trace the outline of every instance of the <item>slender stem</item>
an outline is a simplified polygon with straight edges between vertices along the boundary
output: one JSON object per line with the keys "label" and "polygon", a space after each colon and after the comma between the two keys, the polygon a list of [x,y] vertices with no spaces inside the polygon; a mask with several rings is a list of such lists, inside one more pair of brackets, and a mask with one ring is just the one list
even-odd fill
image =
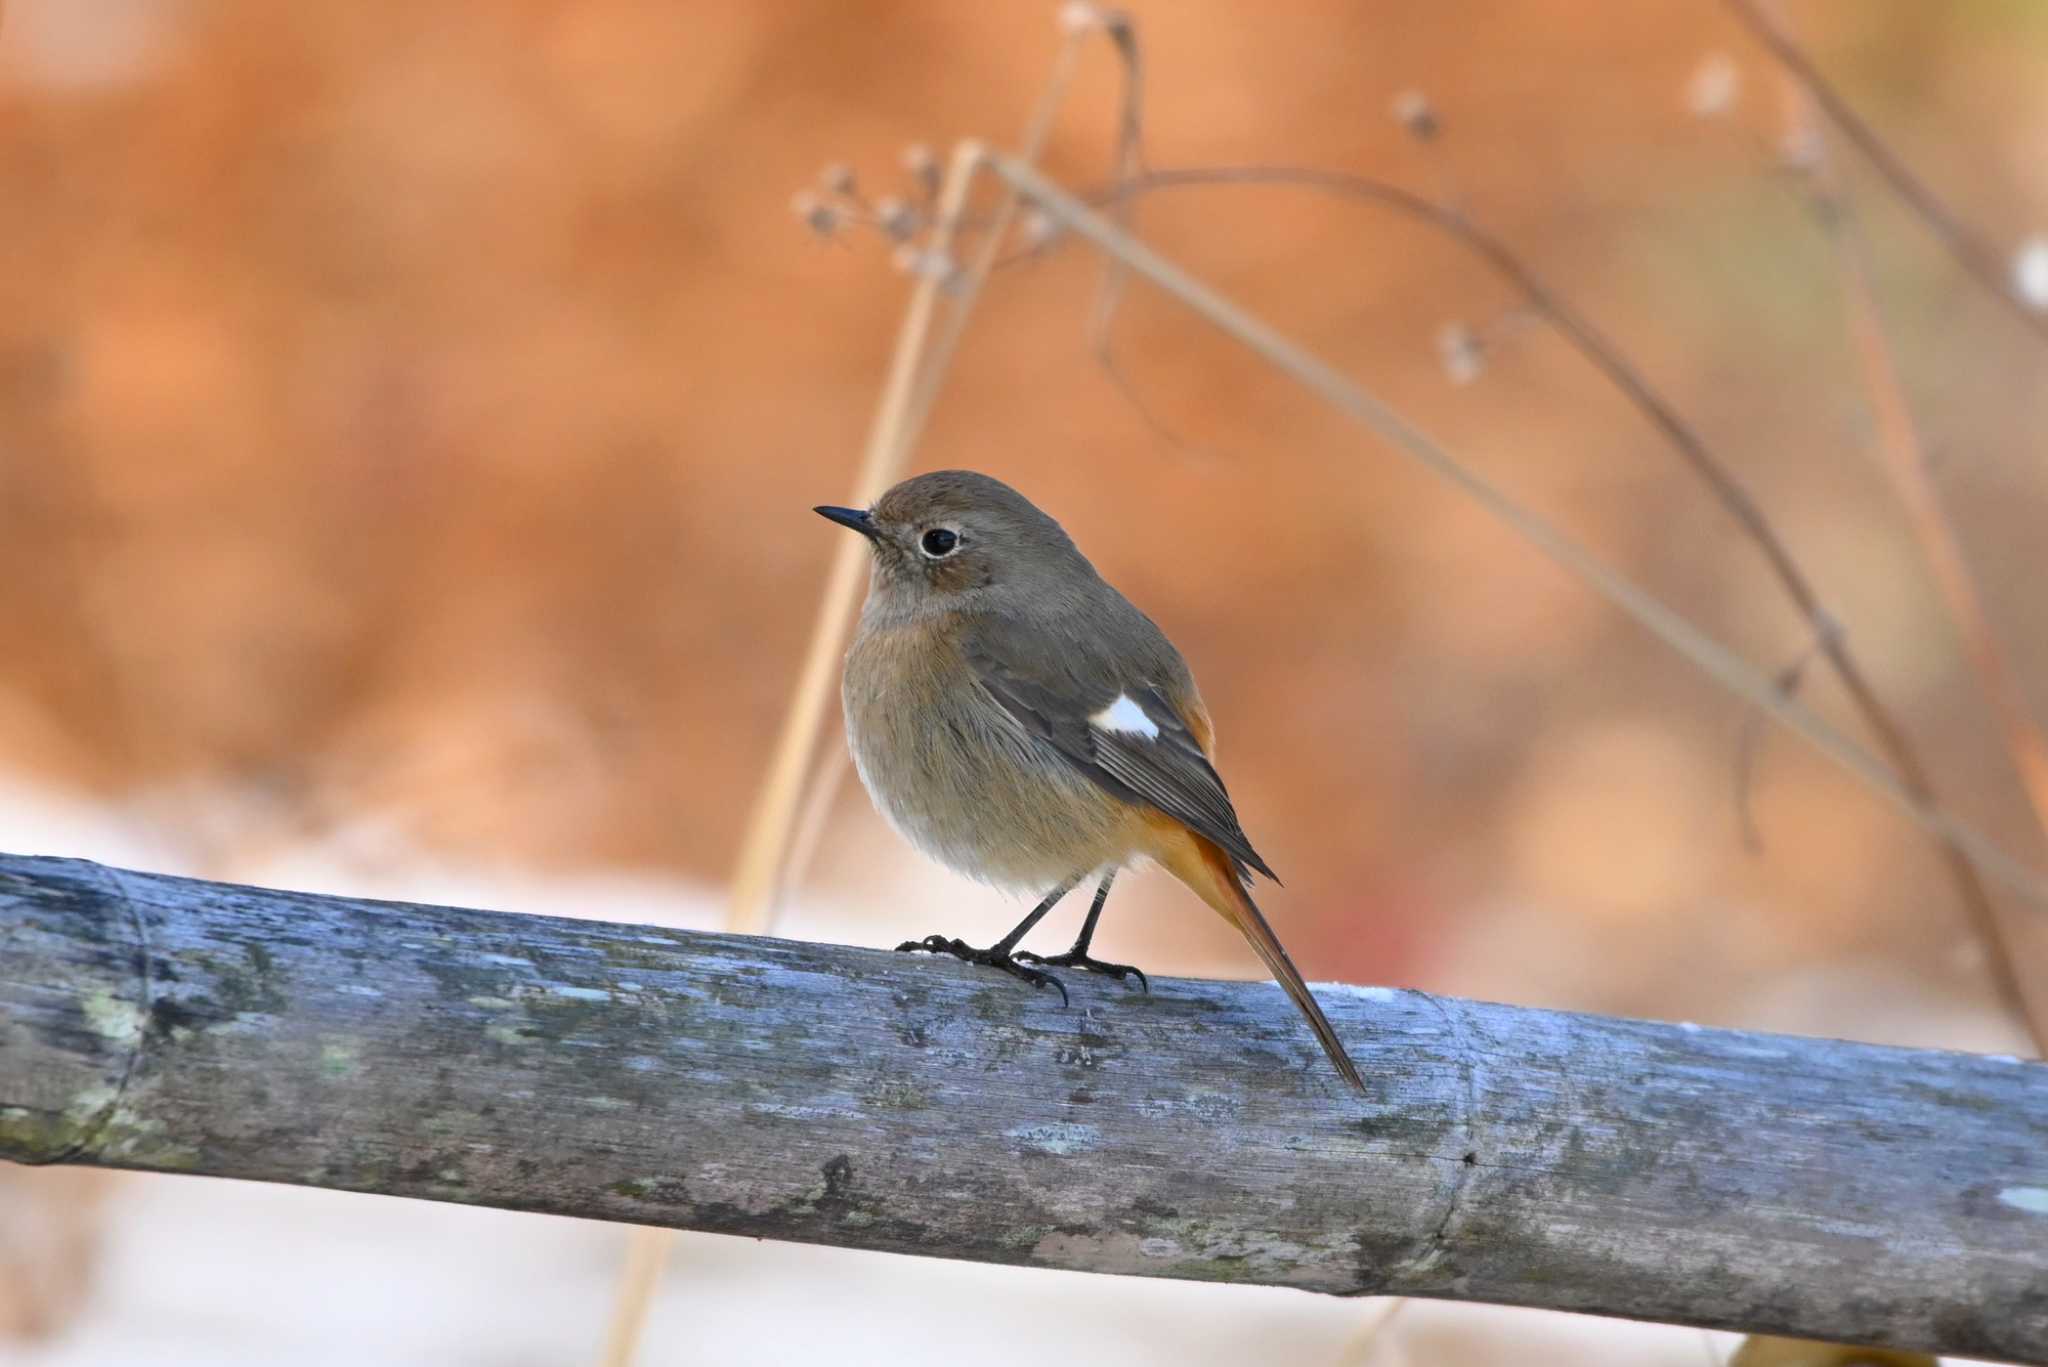
{"label": "slender stem", "polygon": [[[1848,327],[1873,413],[1876,449],[1965,647],[1990,710],[2000,725],[2038,827],[2048,834],[2048,744],[2031,715],[1985,610],[1974,577],[1935,486],[1878,300],[1867,246],[1854,206],[1828,153],[1825,134],[1812,114],[1810,86],[1787,76],[1787,110],[1794,129],[1811,132],[1818,155],[1812,167],[1811,185],[1820,202],[1822,223],[1840,274]],[[1989,971],[1998,990],[2028,1027],[2038,1053],[2048,1054],[2048,1023],[2033,1009],[1995,906],[1987,902],[1978,920]]]}
{"label": "slender stem", "polygon": [[[892,433],[899,465],[915,444],[939,392],[987,278],[1000,259],[1001,249],[1021,203],[1015,192],[1006,192],[983,229],[973,263],[949,285],[950,307],[938,335],[929,348],[899,429]],[[1068,33],[1057,54],[1052,73],[1027,126],[1019,155],[1028,162],[1037,160],[1072,79],[1084,32]],[[947,244],[935,238],[933,250],[944,252]],[[942,210],[940,232],[947,231]],[[956,218],[964,204],[954,209]]]}
{"label": "slender stem", "polygon": [[1730,691],[1767,713],[1875,792],[1890,800],[1925,830],[1967,853],[1987,872],[2042,907],[2048,907],[2048,878],[1907,787],[1899,775],[1805,706],[1782,694],[1764,675],[1636,584],[1456,459],[1377,396],[1128,234],[1033,168],[1013,158],[971,142],[963,147],[1069,228],[1109,252],[1223,332],[1478,502],[1560,567],[1570,572]]}
{"label": "slender stem", "polygon": [[1382,1348],[1391,1341],[1385,1337],[1386,1332],[1411,1302],[1405,1297],[1386,1298],[1354,1333],[1352,1339],[1347,1343],[1339,1360],[1339,1367],[1368,1367],[1379,1355]]}
{"label": "slender stem", "polygon": [[[919,351],[907,354],[900,348],[896,359],[911,369],[898,409],[887,408],[891,389],[884,387],[884,408],[877,416],[856,500],[859,507],[869,504],[900,476],[929,416],[987,278],[1000,261],[1001,248],[1019,207],[1019,196],[1007,190],[990,218],[971,220],[965,209],[968,184],[957,157],[936,209],[936,225],[927,249],[943,259],[960,233],[969,228],[982,234],[972,263],[950,279],[932,278],[923,282],[935,304],[950,303],[934,335],[929,335]],[[789,725],[801,714],[815,719],[826,710],[830,681],[844,644],[853,605],[851,590],[836,597],[837,578],[831,579],[813,639],[814,657],[819,641],[830,641],[829,659],[818,694],[802,689],[793,702]],[[1058,49],[1049,79],[1027,123],[1022,142],[1024,158],[1034,161],[1042,149],[1072,81],[1085,30],[1067,33]],[[786,851],[761,889],[757,930],[770,929],[783,889],[801,880],[815,846],[808,839],[784,841]],[[824,813],[845,773],[844,755],[820,759],[793,810]],[[835,577],[844,561],[861,564],[867,548],[858,539],[848,539],[832,565]],[[816,725],[802,743],[805,757],[816,748]],[[906,331],[925,295],[913,296]]]}
{"label": "slender stem", "polygon": [[[1849,648],[1840,625],[1821,603],[1818,592],[1756,499],[1709,447],[1696,430],[1612,341],[1537,276],[1508,245],[1460,213],[1402,187],[1363,176],[1304,168],[1249,166],[1153,172],[1090,198],[1123,196],[1164,189],[1224,185],[1294,185],[1375,203],[1422,221],[1467,249],[1505,280],[1643,415],[1704,483],[1762,553],[1775,577],[1811,629],[1814,646],[1823,654],[1908,795],[1932,809],[1939,803],[1925,764],[1902,727],[1883,704]],[[1969,919],[1986,946],[1988,967],[2002,1004],[2029,1027],[2040,1047],[2042,1032],[2010,958],[1994,904],[1965,851],[1944,841],[1941,854]]]}
{"label": "slender stem", "polygon": [[627,1242],[626,1261],[619,1280],[602,1360],[607,1364],[630,1363],[637,1352],[637,1346],[675,1234],[671,1229],[640,1228],[633,1231]]}
{"label": "slender stem", "polygon": [[[869,552],[858,538],[838,540],[796,688],[744,834],[728,896],[727,927],[741,934],[765,931],[804,802],[804,779],[823,724]],[[855,502],[866,507],[900,476],[1015,208],[1018,196],[1009,193],[971,271],[953,280],[942,272],[920,272],[906,308],[855,483]],[[605,1367],[631,1367],[643,1336],[652,1291],[674,1237],[669,1231],[640,1230],[632,1238],[602,1362]],[[978,164],[964,147],[951,163],[935,207],[936,219],[928,250],[943,259],[951,252]],[[1081,34],[1064,37],[1052,76],[1033,113],[1025,138],[1026,156],[1036,157],[1066,92]],[[955,293],[954,308],[934,343],[933,329],[942,293],[950,287]],[[837,780],[820,774],[813,786]]]}
{"label": "slender stem", "polygon": [[[728,898],[728,928],[741,933],[760,933],[801,797],[802,779],[821,728],[866,566],[867,546],[856,537],[837,541],[827,581],[796,687],[764,781],[749,819]],[[897,477],[909,448],[904,436],[914,409],[916,387],[944,282],[928,272],[916,279],[855,483],[855,503],[864,507]],[[942,255],[950,250],[954,226],[966,201],[974,169],[965,158],[955,158],[943,188],[931,251]]]}
{"label": "slender stem", "polygon": [[2008,261],[1915,174],[1821,72],[1799,44],[1753,0],[1723,0],[1727,9],[1806,91],[1837,128],[1851,142],[1957,263],[1986,289],[2000,299],[2039,338],[2048,342],[2048,314],[2036,309],[2013,288]]}
{"label": "slender stem", "polygon": [[812,765],[799,813],[765,918],[768,926],[773,930],[792,891],[802,885],[821,844],[839,793],[851,768],[844,744],[823,743]]}

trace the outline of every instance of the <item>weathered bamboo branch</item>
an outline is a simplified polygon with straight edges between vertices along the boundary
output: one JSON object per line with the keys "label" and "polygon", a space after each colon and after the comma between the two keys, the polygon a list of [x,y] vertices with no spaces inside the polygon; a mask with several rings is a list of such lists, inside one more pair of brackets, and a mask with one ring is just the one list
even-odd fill
{"label": "weathered bamboo branch", "polygon": [[1534,1011],[1381,989],[1324,990],[1372,1088],[1362,1101],[1329,1072],[1283,996],[1267,984],[1158,980],[1150,997],[1079,981],[1072,1010],[1005,978],[951,962],[795,942],[277,892],[109,869],[84,862],[0,856],[0,1157],[247,1178],[757,1236],[1038,1266],[1523,1304],[2048,1364],[2048,1064]]}

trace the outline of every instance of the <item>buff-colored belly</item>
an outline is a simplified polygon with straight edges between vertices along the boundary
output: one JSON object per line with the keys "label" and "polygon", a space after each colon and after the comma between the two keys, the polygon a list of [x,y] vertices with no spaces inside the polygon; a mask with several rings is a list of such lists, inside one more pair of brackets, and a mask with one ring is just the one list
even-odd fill
{"label": "buff-colored belly", "polygon": [[849,743],[862,782],[885,819],[919,850],[963,874],[1001,886],[1041,893],[1062,880],[1129,859],[1143,839],[1135,809],[1109,795],[1045,743],[1031,736],[976,683],[965,666],[942,652],[921,652],[893,634],[862,632],[848,657],[843,692]]}

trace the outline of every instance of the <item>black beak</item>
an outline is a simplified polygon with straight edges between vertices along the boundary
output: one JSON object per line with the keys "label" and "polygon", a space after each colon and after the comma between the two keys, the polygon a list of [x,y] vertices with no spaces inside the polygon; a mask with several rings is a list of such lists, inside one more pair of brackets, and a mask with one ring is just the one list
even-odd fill
{"label": "black beak", "polygon": [[829,520],[853,530],[872,540],[878,535],[871,513],[865,510],[827,505],[814,507],[815,512]]}

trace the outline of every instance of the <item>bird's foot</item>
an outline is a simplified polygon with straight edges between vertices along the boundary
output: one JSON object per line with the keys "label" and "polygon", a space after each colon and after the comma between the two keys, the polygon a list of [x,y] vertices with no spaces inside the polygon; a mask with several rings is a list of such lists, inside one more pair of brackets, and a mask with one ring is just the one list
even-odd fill
{"label": "bird's foot", "polygon": [[1063,967],[1104,975],[1120,981],[1134,976],[1140,989],[1149,994],[1149,983],[1143,971],[1131,965],[1106,962],[1095,959],[1078,947],[1057,955],[1044,956],[1028,951],[1019,952],[1014,956],[1018,961],[1054,967]]}
{"label": "bird's foot", "polygon": [[906,941],[897,946],[898,952],[924,952],[950,955],[968,963],[994,968],[1037,987],[1051,986],[1059,992],[1064,1007],[1070,1003],[1067,990],[1058,978],[1051,974],[1025,966],[1020,960],[1031,956],[999,953],[993,948],[984,949],[972,947],[960,940],[933,934],[920,940]]}

